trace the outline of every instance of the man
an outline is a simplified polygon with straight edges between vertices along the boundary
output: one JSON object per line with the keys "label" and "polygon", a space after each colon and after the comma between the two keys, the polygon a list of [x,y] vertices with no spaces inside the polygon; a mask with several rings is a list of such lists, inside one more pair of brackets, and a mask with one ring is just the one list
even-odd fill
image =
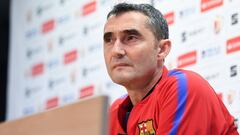
{"label": "man", "polygon": [[110,135],[168,135],[220,135],[238,135],[237,130],[234,124],[234,119],[229,113],[210,85],[202,78],[197,74],[193,72],[179,69],[168,71],[164,65],[164,60],[171,48],[171,42],[168,38],[168,25],[160,12],[150,5],[146,4],[137,5],[133,4],[122,3],[115,6],[110,12],[107,17],[107,21],[104,28],[104,56],[108,72],[111,78],[114,82],[123,86],[126,88],[128,95],[116,100],[112,105],[110,109]]}

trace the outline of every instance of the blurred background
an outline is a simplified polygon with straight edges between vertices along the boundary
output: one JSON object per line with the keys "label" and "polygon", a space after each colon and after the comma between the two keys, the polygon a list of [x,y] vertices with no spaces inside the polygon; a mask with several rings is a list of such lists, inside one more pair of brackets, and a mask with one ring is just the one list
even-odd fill
{"label": "blurred background", "polygon": [[[106,15],[113,5],[124,0],[50,0],[12,0],[10,5],[9,1],[5,1],[1,0],[0,7],[1,19],[0,23],[1,43],[1,96],[1,112],[0,116],[1,120],[10,120],[27,116],[53,108],[69,104],[84,99],[100,95],[109,95],[110,102],[127,93],[122,87],[113,83],[107,74],[103,57],[102,46],[102,36],[104,24],[106,20]],[[170,54],[167,58],[165,64],[169,69],[178,68],[193,70],[201,75],[211,84],[225,104],[230,112],[238,123],[240,116],[240,88],[239,84],[240,80],[240,33],[239,10],[240,0],[150,0],[134,1],[128,0],[132,3],[147,3],[151,4],[162,12],[169,25],[170,39],[172,40],[173,46]]]}

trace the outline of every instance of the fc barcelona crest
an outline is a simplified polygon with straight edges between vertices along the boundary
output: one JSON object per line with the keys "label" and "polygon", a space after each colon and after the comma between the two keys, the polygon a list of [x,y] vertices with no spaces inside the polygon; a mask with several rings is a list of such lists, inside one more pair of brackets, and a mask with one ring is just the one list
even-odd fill
{"label": "fc barcelona crest", "polygon": [[156,135],[155,130],[153,126],[153,120],[152,119],[150,120],[144,121],[140,123],[138,123],[139,135]]}

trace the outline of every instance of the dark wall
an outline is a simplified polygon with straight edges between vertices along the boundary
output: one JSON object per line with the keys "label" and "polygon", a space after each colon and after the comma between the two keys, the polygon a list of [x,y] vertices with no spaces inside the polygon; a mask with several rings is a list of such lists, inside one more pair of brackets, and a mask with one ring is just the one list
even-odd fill
{"label": "dark wall", "polygon": [[5,120],[6,108],[6,97],[7,75],[8,53],[9,35],[9,0],[1,0],[0,3],[0,97],[0,122],[4,121]]}

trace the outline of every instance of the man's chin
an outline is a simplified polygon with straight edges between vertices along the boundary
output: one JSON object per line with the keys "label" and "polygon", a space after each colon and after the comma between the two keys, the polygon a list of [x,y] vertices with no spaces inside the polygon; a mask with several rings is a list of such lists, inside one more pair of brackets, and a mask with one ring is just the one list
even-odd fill
{"label": "man's chin", "polygon": [[132,80],[128,77],[124,77],[122,76],[120,77],[113,77],[112,79],[114,83],[125,86],[126,85],[130,83],[131,81]]}

